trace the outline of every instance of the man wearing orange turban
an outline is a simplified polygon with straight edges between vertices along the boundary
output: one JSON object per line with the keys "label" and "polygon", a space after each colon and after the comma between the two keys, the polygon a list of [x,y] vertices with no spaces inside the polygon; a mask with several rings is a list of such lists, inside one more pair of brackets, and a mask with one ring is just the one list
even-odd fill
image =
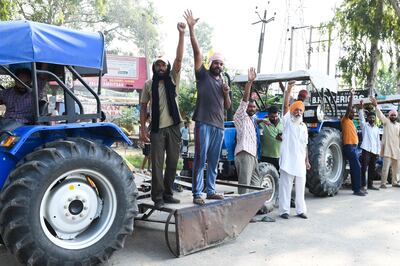
{"label": "man wearing orange turban", "polygon": [[305,107],[302,101],[298,100],[294,102],[293,102],[291,106],[290,107],[290,113],[295,113],[297,109],[298,110],[301,110],[302,113],[304,113]]}
{"label": "man wearing orange turban", "polygon": [[281,148],[280,167],[279,194],[279,214],[284,219],[289,219],[290,208],[291,192],[294,179],[296,194],[295,198],[296,212],[297,216],[304,219],[307,219],[306,213],[307,211],[304,197],[306,178],[306,171],[311,168],[308,158],[307,150],[308,138],[308,131],[306,126],[301,119],[305,109],[303,102],[298,100],[292,103],[289,110],[289,100],[295,81],[289,81],[288,87],[284,97],[284,106],[282,124],[283,122],[283,131]]}

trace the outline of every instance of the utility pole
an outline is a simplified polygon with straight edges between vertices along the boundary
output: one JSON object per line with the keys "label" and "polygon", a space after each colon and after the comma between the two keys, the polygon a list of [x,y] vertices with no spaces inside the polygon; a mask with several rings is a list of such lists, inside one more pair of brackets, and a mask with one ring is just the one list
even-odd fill
{"label": "utility pole", "polygon": [[[266,19],[267,12],[268,11],[264,10],[264,14],[262,19],[261,17],[257,10],[255,12],[258,16],[259,17],[259,21],[252,23],[252,25],[259,24],[257,23],[262,23],[261,31],[260,36],[258,52],[259,54],[258,58],[257,73],[260,73],[261,69],[261,65],[263,49],[264,44],[265,30],[265,25],[275,19],[275,17],[272,17],[268,19]],[[276,15],[276,13],[273,14]]]}
{"label": "utility pole", "polygon": [[330,73],[330,56],[331,42],[332,42],[331,38],[331,34],[332,32],[330,28],[328,28],[328,40],[327,61],[327,75],[331,74]]}
{"label": "utility pole", "polygon": [[327,54],[327,73],[329,76],[330,68],[330,51],[332,39],[331,36],[331,32],[329,29],[328,36],[328,40],[312,41],[313,36],[312,34],[314,29],[320,29],[326,27],[326,26],[315,27],[311,25],[310,26],[292,27],[291,28],[291,35],[290,40],[291,42],[290,46],[289,65],[289,71],[293,70],[292,69],[293,61],[293,55],[294,31],[300,29],[308,28],[310,30],[309,35],[309,41],[305,44],[308,44],[307,55],[307,69],[311,69],[311,55],[313,51],[312,44],[315,43],[319,43],[328,42]]}
{"label": "utility pole", "polygon": [[313,26],[310,26],[309,29],[310,29],[309,36],[309,43],[308,43],[309,45],[307,53],[308,54],[307,65],[307,69],[310,69],[311,65],[311,61],[312,45],[312,36]]}
{"label": "utility pole", "polygon": [[296,27],[292,26],[291,28],[290,47],[289,64],[289,71],[293,70],[292,69],[293,55],[293,46],[294,40],[293,42],[294,36],[294,31],[300,29],[307,28],[310,26],[306,26]]}

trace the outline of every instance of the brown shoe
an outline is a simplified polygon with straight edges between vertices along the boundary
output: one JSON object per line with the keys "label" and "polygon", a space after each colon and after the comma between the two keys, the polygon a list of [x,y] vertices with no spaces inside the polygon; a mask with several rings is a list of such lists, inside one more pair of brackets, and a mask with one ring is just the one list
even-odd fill
{"label": "brown shoe", "polygon": [[204,199],[200,197],[197,197],[193,198],[193,203],[197,205],[204,205],[205,203]]}
{"label": "brown shoe", "polygon": [[396,183],[391,185],[393,186],[391,187],[400,187],[400,185]]}
{"label": "brown shoe", "polygon": [[381,184],[380,187],[382,189],[386,189],[388,187],[384,184]]}
{"label": "brown shoe", "polygon": [[215,194],[209,195],[208,194],[206,198],[208,199],[217,200],[223,200],[224,198],[225,197],[221,194],[215,193]]}

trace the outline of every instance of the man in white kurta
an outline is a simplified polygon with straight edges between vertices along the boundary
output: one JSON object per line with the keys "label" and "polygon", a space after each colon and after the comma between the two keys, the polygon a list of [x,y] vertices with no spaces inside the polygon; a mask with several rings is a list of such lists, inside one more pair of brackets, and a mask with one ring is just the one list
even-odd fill
{"label": "man in white kurta", "polygon": [[383,163],[381,181],[381,188],[386,188],[387,178],[390,166],[392,169],[392,187],[400,187],[398,183],[398,166],[400,158],[400,125],[397,121],[398,114],[396,110],[391,110],[389,113],[389,118],[385,117],[381,111],[379,107],[375,98],[371,96],[371,102],[376,108],[377,117],[381,120],[384,127],[382,139],[381,150],[381,156],[383,156]]}
{"label": "man in white kurta", "polygon": [[292,88],[294,85],[294,81],[290,81],[287,90],[285,94],[283,123],[283,131],[281,148],[280,167],[279,196],[279,213],[282,218],[287,219],[289,218],[290,210],[291,190],[295,179],[295,198],[296,212],[297,216],[306,219],[307,210],[304,197],[306,178],[306,172],[310,167],[307,154],[308,134],[307,127],[302,121],[302,116],[304,112],[304,104],[300,101],[295,101],[290,107],[290,112],[288,112],[289,106],[289,98]]}

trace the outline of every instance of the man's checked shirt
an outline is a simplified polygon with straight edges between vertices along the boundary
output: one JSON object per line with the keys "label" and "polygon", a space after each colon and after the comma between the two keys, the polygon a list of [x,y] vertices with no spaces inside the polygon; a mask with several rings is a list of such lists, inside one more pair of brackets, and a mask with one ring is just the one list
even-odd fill
{"label": "man's checked shirt", "polygon": [[[34,117],[32,93],[28,92],[21,94],[17,92],[14,88],[9,89],[0,90],[0,105],[4,104],[6,107],[6,111],[4,115],[4,119],[10,119],[15,120],[22,123],[32,123]],[[41,97],[43,85],[38,83],[39,93],[39,100]]]}

